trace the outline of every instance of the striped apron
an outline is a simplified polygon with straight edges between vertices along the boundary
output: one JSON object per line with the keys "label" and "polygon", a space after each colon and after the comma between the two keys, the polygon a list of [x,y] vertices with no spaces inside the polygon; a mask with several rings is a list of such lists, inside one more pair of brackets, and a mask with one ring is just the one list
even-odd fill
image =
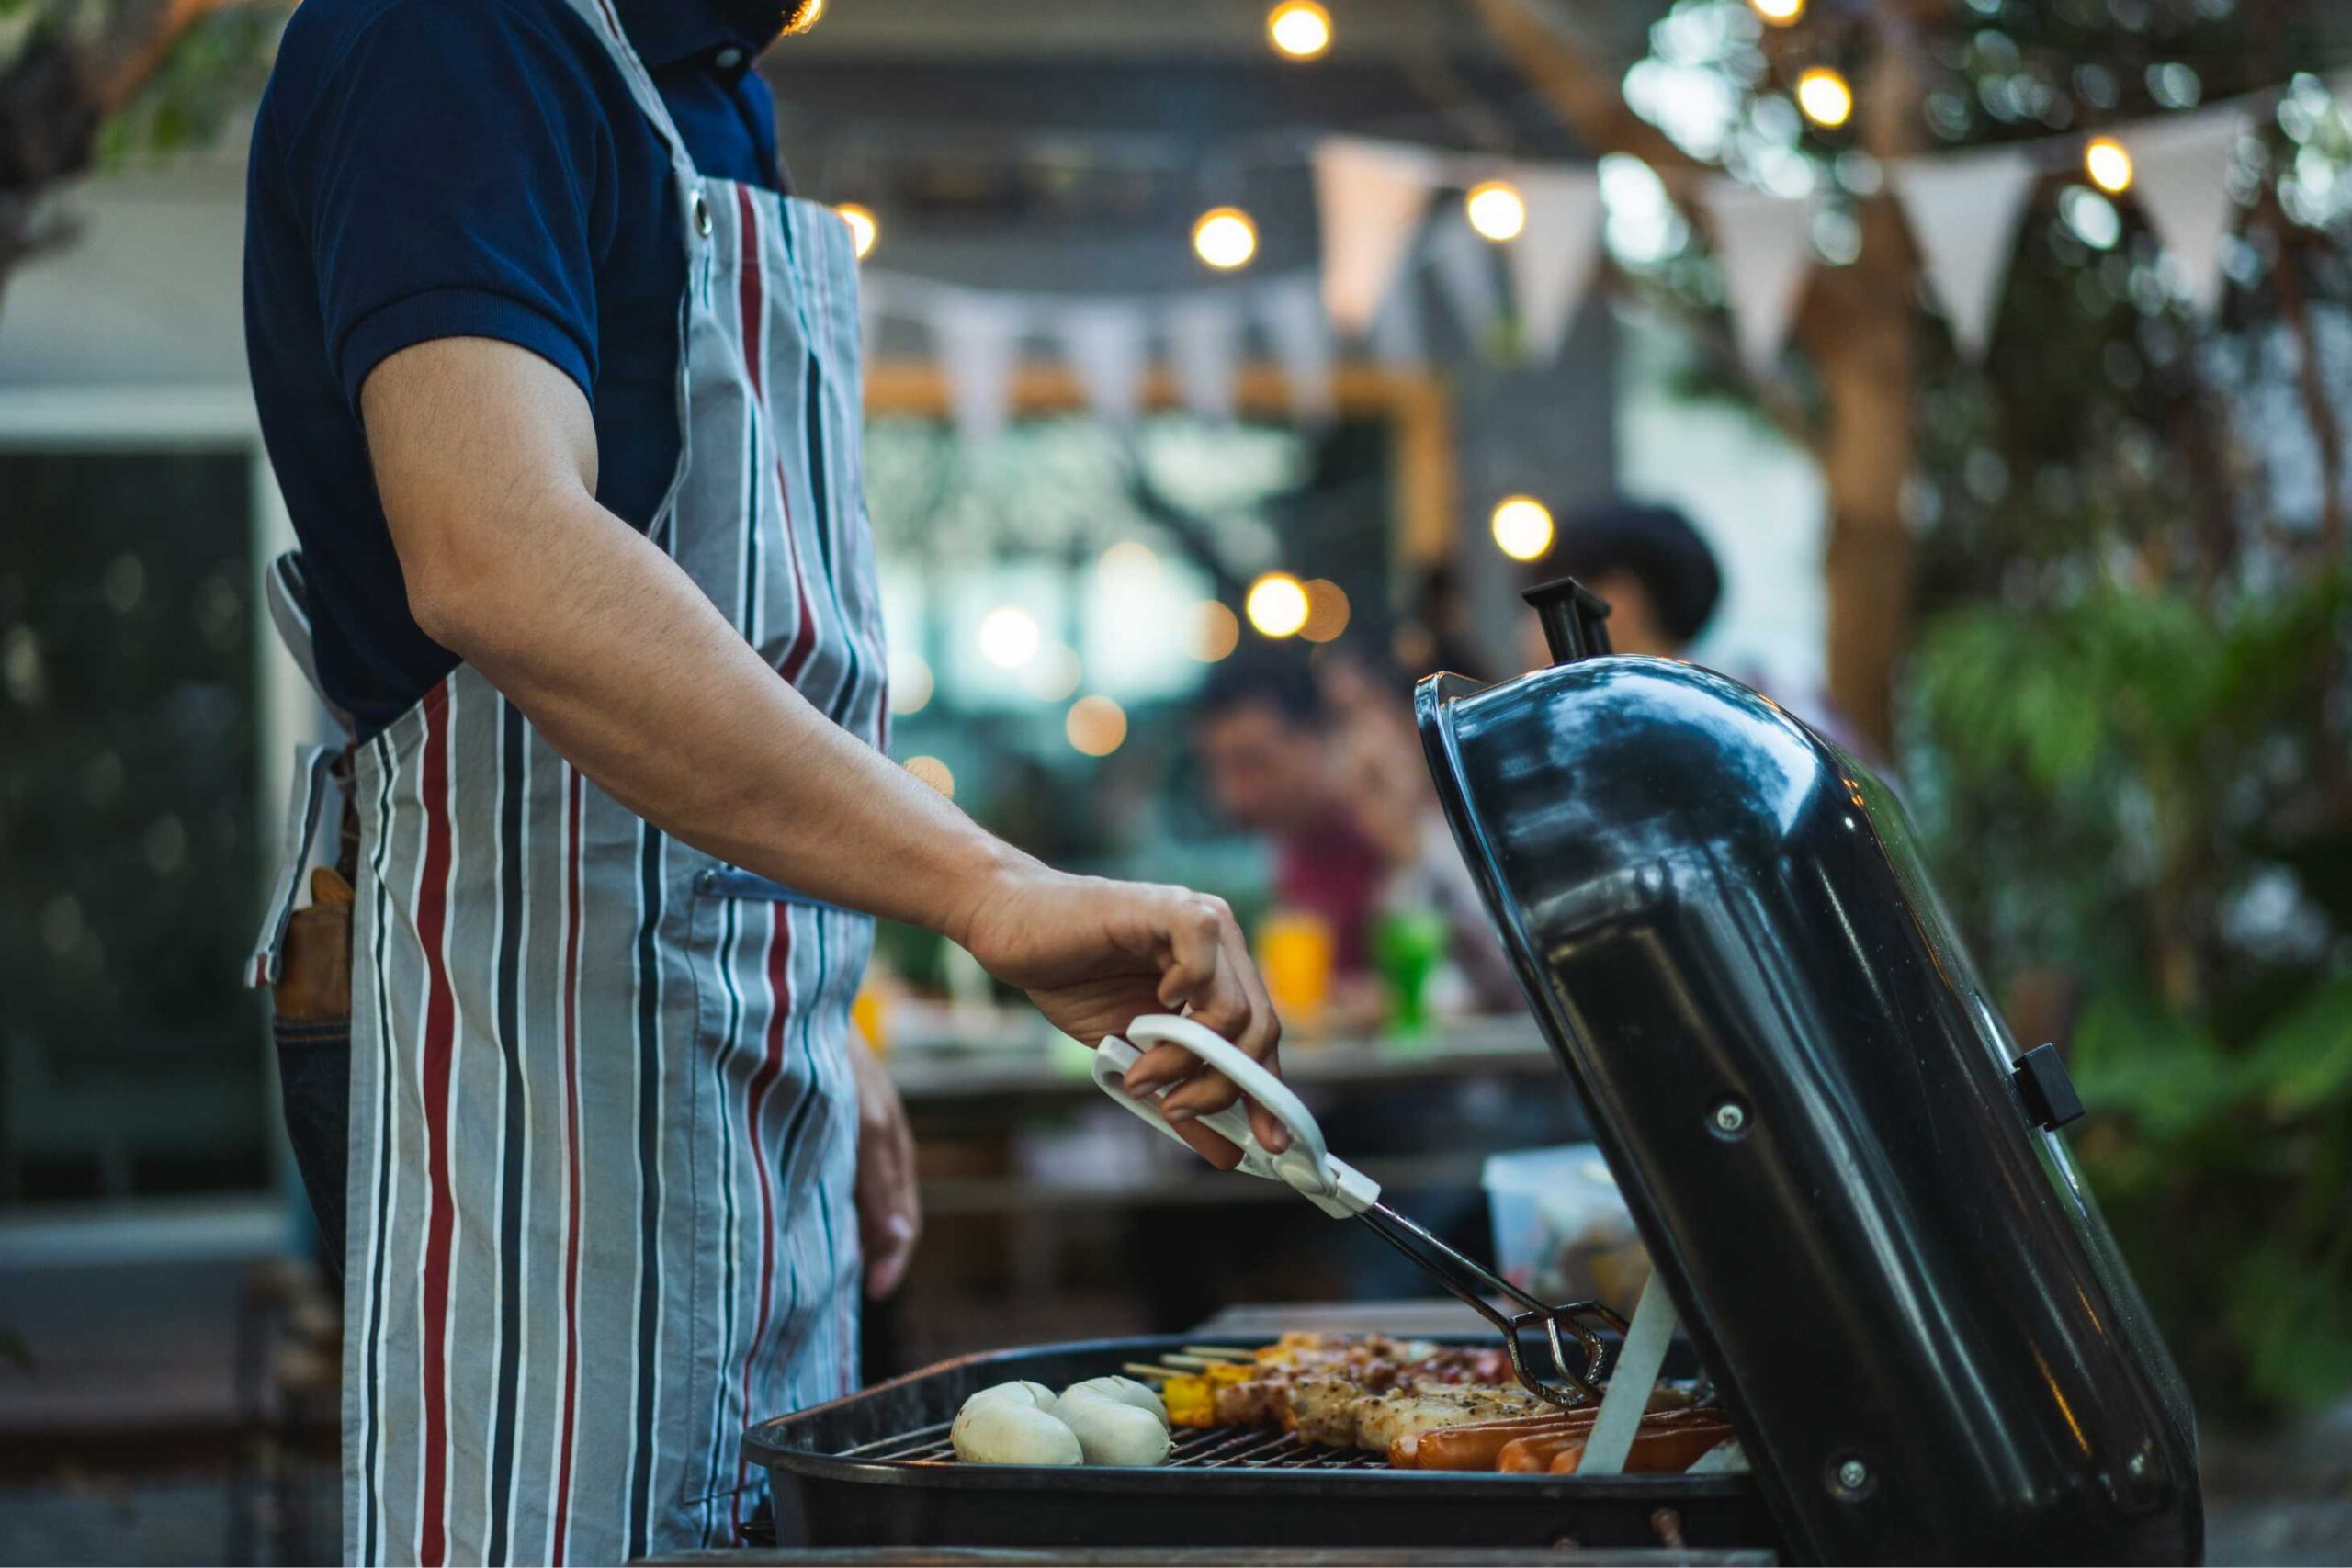
{"label": "striped apron", "polygon": [[[799,897],[658,832],[582,777],[483,676],[463,665],[356,754],[353,790],[361,829],[355,928],[344,1381],[345,1557],[353,1562],[616,1562],[650,1551],[732,1543],[766,1491],[740,1451],[748,1424],[845,1393],[857,1360],[857,1249],[849,1010],[871,947],[871,919]],[[855,266],[847,229],[829,208],[700,175],[605,0],[575,0],[670,149],[689,261],[680,372],[683,454],[673,486],[648,531],[786,679],[850,732],[885,745],[885,660],[873,552],[859,481],[861,414]]]}

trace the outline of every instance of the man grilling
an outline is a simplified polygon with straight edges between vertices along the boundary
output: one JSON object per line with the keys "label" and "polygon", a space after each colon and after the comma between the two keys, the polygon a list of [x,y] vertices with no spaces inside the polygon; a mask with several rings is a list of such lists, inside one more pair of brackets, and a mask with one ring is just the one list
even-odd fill
{"label": "man grilling", "polygon": [[[842,1393],[854,1376],[861,1235],[883,1286],[913,1235],[904,1160],[858,1161],[860,1061],[847,1021],[877,914],[940,931],[1090,1044],[1144,1012],[1182,1007],[1269,1062],[1279,1029],[1227,909],[1190,891],[1062,875],[999,842],[887,760],[883,633],[860,482],[856,282],[846,229],[829,209],[791,197],[775,154],[772,101],[751,64],[798,8],[752,0],[310,0],[291,19],[255,128],[248,197],[247,334],[260,420],[303,550],[276,575],[297,653],[351,729],[349,1068],[316,1069],[333,1028],[290,1031],[289,1116],[323,1224],[345,1214],[345,1554],[353,1561],[606,1561],[734,1540],[764,1493],[737,1441],[748,1423]],[[284,998],[295,878],[320,816],[313,788],[290,829],[288,871],[255,964]],[[1233,1102],[1231,1084],[1202,1073],[1170,1094],[1168,1118],[1219,1164],[1235,1151],[1188,1120]],[[886,1081],[865,1075],[868,1132],[904,1136]],[[1129,1075],[1141,1089],[1190,1072],[1160,1051]]]}

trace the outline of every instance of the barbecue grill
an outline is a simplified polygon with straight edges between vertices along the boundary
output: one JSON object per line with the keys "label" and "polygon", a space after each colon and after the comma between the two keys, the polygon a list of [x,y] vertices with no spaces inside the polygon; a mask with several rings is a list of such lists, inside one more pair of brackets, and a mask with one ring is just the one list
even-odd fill
{"label": "barbecue grill", "polygon": [[[1655,1266],[1655,1281],[1616,1353],[1625,1387],[1645,1387],[1679,1320],[1686,1370],[1704,1369],[1736,1429],[1753,1475],[1471,1475],[1400,1472],[1232,1433],[1193,1438],[1165,1470],[990,1468],[940,1462],[935,1448],[964,1395],[1012,1377],[1055,1384],[1114,1370],[1158,1342],[1058,1348],[958,1361],[753,1430],[749,1443],[814,1544],[1113,1545],[1442,1544],[1758,1547],[1818,1562],[2194,1562],[2202,1547],[2194,1416],[2186,1391],[2059,1134],[2082,1110],[2054,1050],[2018,1051],[1928,886],[1902,807],[1871,771],[1747,687],[1692,665],[1610,653],[1603,602],[1567,580],[1530,592],[1556,662],[1498,686],[1433,675],[1416,691],[1417,717],[1444,809],[1537,1016],[1587,1111]],[[1251,1168],[1399,1239],[1316,1144],[1307,1156],[1252,1156]],[[1514,1364],[1559,1371],[1545,1397],[1577,1397],[1555,1315],[1486,1310],[1513,1325]],[[1551,1342],[1520,1347],[1520,1329],[1541,1322]]]}

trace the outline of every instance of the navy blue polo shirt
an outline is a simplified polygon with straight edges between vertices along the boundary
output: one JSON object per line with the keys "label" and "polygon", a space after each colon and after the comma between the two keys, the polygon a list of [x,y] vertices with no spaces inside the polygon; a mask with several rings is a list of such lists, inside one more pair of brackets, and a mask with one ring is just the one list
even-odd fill
{"label": "navy blue polo shirt", "polygon": [[[376,491],[357,412],[361,384],[387,355],[422,342],[461,335],[503,339],[546,358],[578,382],[594,411],[601,502],[639,528],[647,526],[672,479],[681,447],[674,395],[685,254],[667,152],[598,36],[564,0],[309,0],[292,14],[257,115],[249,169],[244,288],[249,363],[263,434],[305,556],[319,675],[330,698],[371,735],[413,704],[458,663],[415,625]],[[751,63],[766,43],[708,0],[616,0],[624,26],[702,173],[781,189],[772,97]]]}

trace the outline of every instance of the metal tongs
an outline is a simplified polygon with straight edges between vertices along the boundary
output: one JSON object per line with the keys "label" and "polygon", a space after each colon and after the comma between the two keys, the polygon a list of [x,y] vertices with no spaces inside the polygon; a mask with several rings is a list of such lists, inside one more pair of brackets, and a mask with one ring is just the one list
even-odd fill
{"label": "metal tongs", "polygon": [[[1360,1219],[1493,1325],[1502,1337],[1517,1381],[1537,1397],[1561,1408],[1585,1405],[1601,1396],[1600,1376],[1607,1347],[1581,1317],[1594,1317],[1623,1337],[1629,1330],[1625,1318],[1596,1301],[1550,1306],[1466,1258],[1421,1226],[1379,1201],[1380,1185],[1328,1152],[1317,1122],[1297,1096],[1271,1071],[1204,1025],[1173,1014],[1136,1018],[1125,1039],[1106,1036],[1092,1056],[1092,1077],[1105,1093],[1168,1136],[1183,1141],[1156,1107],[1162,1089],[1140,1098],[1125,1089],[1124,1075],[1151,1046],[1172,1043],[1226,1076],[1288,1130],[1291,1145],[1276,1156],[1256,1141],[1240,1103],[1198,1121],[1243,1150],[1238,1172],[1285,1183],[1333,1217]],[[1557,1380],[1530,1368],[1523,1352],[1521,1333],[1542,1328]],[[1573,1337],[1582,1350],[1582,1370],[1573,1367],[1565,1337]],[[1501,1296],[1521,1310],[1508,1312],[1487,1298]]]}

